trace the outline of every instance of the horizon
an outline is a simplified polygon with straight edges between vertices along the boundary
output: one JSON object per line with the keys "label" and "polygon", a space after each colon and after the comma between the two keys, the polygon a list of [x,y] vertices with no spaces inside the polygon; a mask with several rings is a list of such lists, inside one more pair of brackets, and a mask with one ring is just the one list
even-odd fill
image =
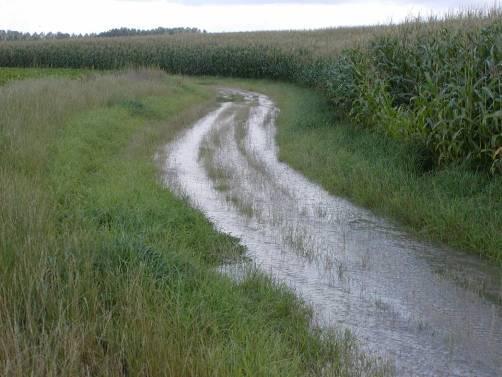
{"label": "horizon", "polygon": [[42,2],[33,0],[0,0],[0,30],[8,30],[26,33],[49,33],[88,34],[105,32],[114,29],[125,28],[148,30],[159,27],[168,28],[186,27],[204,30],[210,33],[310,30],[331,28],[369,26],[400,23],[409,18],[435,16],[442,16],[465,9],[483,9],[499,7],[501,1],[485,0],[464,1],[446,0],[386,0],[382,1],[368,0],[318,0],[307,2],[301,2],[293,0],[216,0],[205,2],[198,0],[97,0],[79,1],[50,0]]}

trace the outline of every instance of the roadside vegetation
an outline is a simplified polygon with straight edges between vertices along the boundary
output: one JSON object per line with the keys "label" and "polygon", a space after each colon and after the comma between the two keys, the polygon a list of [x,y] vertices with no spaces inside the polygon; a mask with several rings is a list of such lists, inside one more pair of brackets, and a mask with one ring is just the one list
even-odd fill
{"label": "roadside vegetation", "polygon": [[27,79],[31,78],[52,77],[59,77],[82,78],[92,74],[92,70],[77,69],[57,68],[53,69],[41,68],[12,68],[0,67],[0,86],[12,81]]}
{"label": "roadside vegetation", "polygon": [[63,375],[124,376],[333,376],[359,375],[363,370],[376,375],[384,374],[370,360],[361,355],[351,337],[317,330],[311,326],[311,311],[285,288],[258,273],[239,283],[217,273],[216,266],[238,260],[243,250],[236,240],[216,232],[204,216],[162,187],[152,156],[158,148],[214,106],[216,98],[211,86],[201,86],[188,79],[168,76],[159,71],[140,70],[74,80],[58,77],[12,82],[0,88],[0,264],[0,375],[5,376],[59,376]]}

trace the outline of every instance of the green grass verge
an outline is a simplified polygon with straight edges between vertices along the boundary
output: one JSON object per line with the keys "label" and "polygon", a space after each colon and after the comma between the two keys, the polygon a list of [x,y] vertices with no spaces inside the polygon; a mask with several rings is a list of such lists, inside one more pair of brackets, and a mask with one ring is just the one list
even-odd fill
{"label": "green grass verge", "polygon": [[215,99],[211,88],[199,86],[186,79],[167,78],[159,73],[139,73],[76,81],[62,79],[21,82],[2,89],[11,94],[3,98],[5,127],[0,134],[0,150],[5,157],[0,162],[0,280],[0,374],[43,376],[70,375],[115,376],[339,376],[355,374],[361,368],[372,368],[371,363],[355,352],[352,340],[310,328],[310,310],[289,291],[257,273],[238,285],[215,271],[215,266],[240,257],[242,250],[235,239],[217,233],[205,218],[159,184],[158,169],[152,159],[155,150],[211,107]]}
{"label": "green grass verge", "polygon": [[84,76],[92,72],[92,70],[81,69],[61,68],[16,68],[0,67],[0,85],[3,85],[9,82],[19,80],[34,78],[39,78],[51,76],[56,77],[60,77],[79,78]]}
{"label": "green grass verge", "polygon": [[[319,183],[331,193],[343,196],[362,206],[370,208],[403,224],[420,237],[442,242],[453,247],[469,251],[486,257],[502,266],[502,178],[472,171],[461,166],[451,166],[444,169],[427,171],[427,161],[420,161],[418,149],[412,145],[397,142],[378,133],[358,127],[338,118],[331,105],[321,96],[314,91],[287,84],[256,81],[226,80],[227,84],[250,89],[270,95],[276,102],[281,110],[278,120],[278,132],[277,139],[280,149],[280,159],[286,162],[309,178]],[[212,83],[214,79],[207,79],[206,83]]]}

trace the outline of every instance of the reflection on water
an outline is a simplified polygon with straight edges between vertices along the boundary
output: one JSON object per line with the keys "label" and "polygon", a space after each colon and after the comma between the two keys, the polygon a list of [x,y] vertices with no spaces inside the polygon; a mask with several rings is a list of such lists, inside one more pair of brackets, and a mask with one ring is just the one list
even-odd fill
{"label": "reflection on water", "polygon": [[316,318],[322,325],[350,329],[366,349],[394,362],[398,376],[502,376],[502,275],[500,270],[475,257],[414,240],[398,228],[341,198],[334,197],[278,160],[275,142],[275,118],[278,111],[267,96],[225,88],[221,95],[229,100],[198,122],[175,142],[167,146],[164,170],[166,184],[185,196],[211,220],[219,230],[240,238],[248,250],[248,255],[259,268],[286,283],[314,308]]}

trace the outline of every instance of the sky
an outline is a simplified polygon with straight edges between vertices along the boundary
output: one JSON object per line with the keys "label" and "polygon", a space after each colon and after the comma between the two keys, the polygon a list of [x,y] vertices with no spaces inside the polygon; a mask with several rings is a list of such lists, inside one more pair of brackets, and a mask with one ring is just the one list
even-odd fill
{"label": "sky", "polygon": [[500,5],[500,0],[322,0],[307,1],[287,0],[85,0],[0,0],[0,30],[15,30],[29,32],[55,32],[82,33],[99,32],[118,27],[126,27],[148,29],[159,27],[195,27],[213,32],[268,30],[311,29],[329,27],[378,24],[401,21],[408,17],[419,15],[441,14],[455,9],[492,6],[496,3]]}

